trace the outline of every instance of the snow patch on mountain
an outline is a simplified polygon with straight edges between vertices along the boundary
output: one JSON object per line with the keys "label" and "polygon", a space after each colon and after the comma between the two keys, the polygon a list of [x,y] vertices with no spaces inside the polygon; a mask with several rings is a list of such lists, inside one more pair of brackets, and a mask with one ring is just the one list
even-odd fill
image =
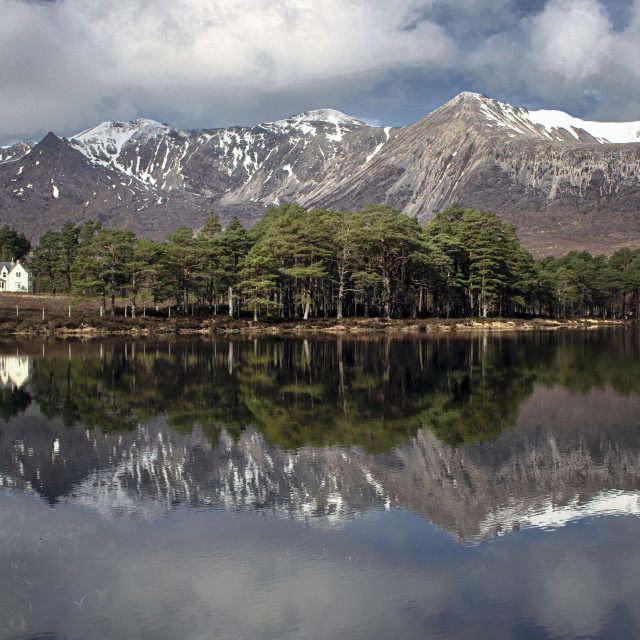
{"label": "snow patch on mountain", "polygon": [[[495,126],[509,129],[513,134],[509,133],[510,137],[514,135],[534,135],[555,141],[569,141],[573,140],[590,142],[594,141],[601,144],[614,143],[631,143],[640,142],[640,121],[614,123],[586,121],[574,117],[564,112],[555,110],[544,110],[530,111],[488,98],[479,94],[464,93],[462,97],[473,97],[481,103],[481,110],[491,124],[488,126]],[[585,132],[594,140],[585,140],[581,132]]]}
{"label": "snow patch on mountain", "polygon": [[542,125],[548,131],[560,128],[564,128],[575,136],[575,131],[581,129],[585,131],[602,143],[625,143],[640,142],[640,121],[632,122],[609,123],[605,122],[585,121],[573,117],[561,111],[549,110],[530,111],[527,116],[531,122]]}
{"label": "snow patch on mountain", "polygon": [[378,144],[374,150],[370,155],[366,157],[364,165],[365,164],[367,164],[382,148],[384,146],[384,142]]}
{"label": "snow patch on mountain", "polygon": [[28,154],[35,145],[37,143],[31,142],[27,143],[19,143],[9,146],[0,146],[0,164],[2,164],[18,160]]}
{"label": "snow patch on mountain", "polygon": [[275,121],[271,123],[265,123],[287,128],[297,127],[300,125],[308,123],[326,123],[334,125],[357,125],[355,126],[365,125],[365,123],[355,119],[341,112],[334,109],[321,109],[310,111],[281,120]]}
{"label": "snow patch on mountain", "polygon": [[[147,140],[152,137],[159,137],[167,134],[172,131],[171,127],[149,119],[138,119],[130,122],[105,122],[84,131],[72,137],[69,141],[90,159],[97,159],[100,155],[108,157],[117,157],[125,144],[135,136]],[[103,150],[105,154],[98,154]]]}

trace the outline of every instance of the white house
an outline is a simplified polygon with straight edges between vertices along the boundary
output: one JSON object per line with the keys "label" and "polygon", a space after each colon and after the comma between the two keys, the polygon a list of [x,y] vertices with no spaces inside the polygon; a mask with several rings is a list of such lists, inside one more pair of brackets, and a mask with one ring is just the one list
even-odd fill
{"label": "white house", "polygon": [[25,292],[29,291],[31,287],[30,282],[30,275],[27,269],[19,261],[15,262],[0,262],[0,291],[17,292]]}

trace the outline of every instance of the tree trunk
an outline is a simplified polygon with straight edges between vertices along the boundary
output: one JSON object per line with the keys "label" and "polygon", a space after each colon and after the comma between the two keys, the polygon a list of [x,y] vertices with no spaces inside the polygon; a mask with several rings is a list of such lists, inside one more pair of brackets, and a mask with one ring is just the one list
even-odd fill
{"label": "tree trunk", "polygon": [[344,290],[345,278],[344,269],[340,267],[339,272],[339,284],[337,306],[337,319],[342,319],[343,317]]}
{"label": "tree trunk", "polygon": [[391,286],[391,275],[387,269],[383,269],[382,274],[385,295],[384,310],[384,314],[386,319],[391,319],[391,299],[392,295]]}
{"label": "tree trunk", "polygon": [[231,285],[228,289],[228,296],[229,316],[233,318],[233,291]]}

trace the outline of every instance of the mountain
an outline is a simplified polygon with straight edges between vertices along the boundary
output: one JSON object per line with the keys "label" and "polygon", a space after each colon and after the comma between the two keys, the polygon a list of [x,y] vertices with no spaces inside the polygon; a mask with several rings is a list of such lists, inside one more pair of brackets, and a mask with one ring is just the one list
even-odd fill
{"label": "mountain", "polygon": [[529,111],[476,94],[464,92],[416,123],[403,128],[375,127],[330,109],[312,111],[283,120],[249,127],[184,131],[145,118],[129,122],[105,122],[65,140],[51,133],[37,144],[22,144],[0,149],[0,221],[35,237],[68,221],[101,220],[107,226],[133,229],[138,235],[161,238],[183,224],[199,229],[213,207],[225,223],[235,214],[248,227],[260,218],[266,207],[296,200],[306,207],[357,209],[371,202],[385,203],[425,221],[453,202],[496,212],[504,221],[514,224],[523,243],[537,255],[562,254],[574,248],[607,253],[640,242],[640,123],[589,123],[557,111]]}

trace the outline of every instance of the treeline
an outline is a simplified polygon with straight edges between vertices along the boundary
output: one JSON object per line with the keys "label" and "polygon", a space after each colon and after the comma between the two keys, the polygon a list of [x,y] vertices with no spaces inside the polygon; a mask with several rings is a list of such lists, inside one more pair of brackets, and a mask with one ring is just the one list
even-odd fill
{"label": "treeline", "polygon": [[129,298],[134,317],[142,301],[156,305],[167,300],[185,313],[205,310],[237,316],[245,312],[257,317],[365,316],[414,317],[427,315],[454,316],[513,316],[518,315],[619,317],[637,313],[640,306],[640,250],[622,249],[610,257],[573,252],[560,259],[548,258],[536,261],[520,244],[513,226],[502,223],[495,214],[452,205],[422,228],[417,221],[385,205],[369,205],[360,211],[307,210],[295,203],[269,209],[252,230],[246,230],[235,217],[223,230],[214,211],[198,234],[183,226],[162,242],[136,238],[133,232],[102,228],[100,223],[88,222],[79,227],[68,222],[60,231],[45,233],[31,255],[30,268],[38,291],[102,299],[103,309],[115,313],[115,297]]}

